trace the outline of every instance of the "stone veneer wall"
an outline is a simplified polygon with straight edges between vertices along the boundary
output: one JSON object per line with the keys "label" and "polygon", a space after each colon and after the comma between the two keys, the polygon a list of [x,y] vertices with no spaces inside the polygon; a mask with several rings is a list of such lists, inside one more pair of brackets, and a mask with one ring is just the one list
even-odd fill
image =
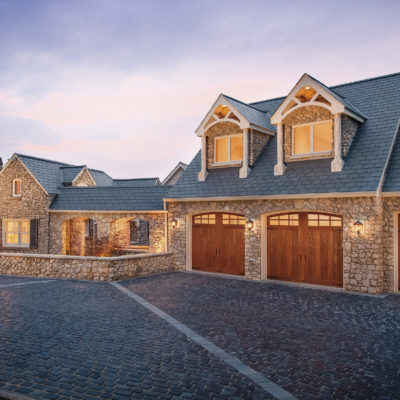
{"label": "stone veneer wall", "polygon": [[[334,126],[334,121],[330,111],[323,107],[317,106],[310,106],[306,107],[302,107],[296,110],[291,113],[283,120],[284,128],[284,149],[285,161],[289,162],[292,161],[297,161],[311,158],[310,156],[304,157],[292,157],[292,126],[302,124],[319,121],[332,120],[332,147],[333,149]],[[332,158],[332,154],[321,156],[312,156],[312,158]]]}
{"label": "stone veneer wall", "polygon": [[106,256],[110,254],[111,247],[114,246],[119,249],[123,247],[129,248],[129,221],[138,218],[149,222],[149,232],[150,245],[148,249],[150,253],[157,253],[164,252],[166,247],[165,238],[165,213],[133,213],[94,212],[85,213],[73,212],[50,212],[50,254],[63,254],[63,235],[65,235],[65,226],[64,222],[73,218],[90,218],[97,222],[97,231],[96,246],[97,250],[96,255]]}
{"label": "stone veneer wall", "polygon": [[73,186],[96,186],[89,172],[85,169],[77,178],[75,182],[73,182]]}
{"label": "stone veneer wall", "polygon": [[[380,206],[375,197],[356,197],[351,198],[327,198],[311,199],[261,200],[205,202],[170,202],[169,211],[179,218],[181,222],[177,229],[172,228],[169,223],[168,229],[169,245],[168,249],[174,253],[176,267],[182,270],[186,268],[186,221],[185,216],[204,212],[230,212],[242,214],[247,218],[255,219],[256,227],[254,231],[249,232],[245,229],[245,274],[247,278],[257,280],[262,279],[261,268],[261,247],[267,245],[261,243],[261,215],[290,211],[314,211],[334,213],[343,216],[343,271],[344,289],[354,291],[369,293],[379,293],[387,289],[384,284]],[[359,237],[354,228],[354,222],[358,219],[364,220],[364,232]]]}
{"label": "stone veneer wall", "polygon": [[[213,165],[214,161],[214,139],[217,137],[230,135],[241,134],[242,132],[238,125],[230,122],[221,122],[212,126],[205,134],[207,138],[207,168],[209,169],[222,168],[226,168],[226,166],[217,166]],[[235,167],[240,167],[242,163],[237,163],[239,164],[235,164]]]}
{"label": "stone veneer wall", "polygon": [[269,141],[271,137],[271,136],[265,134],[254,130],[251,130],[251,132],[249,136],[250,145],[249,158],[249,166],[253,166],[256,161],[263,150]]}
{"label": "stone veneer wall", "polygon": [[[44,253],[48,253],[48,220],[49,222],[48,207],[49,201],[48,196],[32,176],[27,170],[20,160],[14,159],[8,164],[0,175],[0,220],[7,219],[38,219],[38,246],[36,249],[19,247],[17,248],[3,247],[2,240],[2,223],[0,223],[0,252],[5,251],[7,252],[12,251],[25,252]],[[21,197],[16,198],[12,196],[12,183],[13,179],[21,179]]]}
{"label": "stone veneer wall", "polygon": [[348,152],[350,148],[354,137],[360,124],[359,122],[350,117],[346,115],[342,115],[341,118],[341,124],[342,132],[341,136],[342,144],[342,155],[343,157],[347,156]]}
{"label": "stone veneer wall", "polygon": [[36,276],[54,278],[76,279],[102,281],[111,281],[130,278],[143,275],[164,272],[173,270],[173,258],[171,253],[149,254],[106,258],[46,255],[41,255],[2,253],[0,256],[0,274],[27,276]]}

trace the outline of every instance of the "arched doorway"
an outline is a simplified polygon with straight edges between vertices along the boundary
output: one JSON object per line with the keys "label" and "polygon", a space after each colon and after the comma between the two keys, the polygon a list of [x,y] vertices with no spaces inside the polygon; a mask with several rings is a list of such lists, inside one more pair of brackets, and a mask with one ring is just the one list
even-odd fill
{"label": "arched doorway", "polygon": [[280,214],[272,215],[267,218],[267,278],[274,279],[342,287],[343,283],[343,259],[342,236],[342,217],[333,214],[314,212],[288,212]]}
{"label": "arched doorway", "polygon": [[95,242],[97,235],[97,222],[90,218],[76,217],[63,221],[63,241],[62,245],[63,249],[63,254],[67,255],[90,256],[96,255]]}
{"label": "arched doorway", "polygon": [[244,216],[238,214],[214,212],[195,215],[192,218],[192,269],[205,271],[239,275],[245,275],[244,262],[244,240],[245,220]]}

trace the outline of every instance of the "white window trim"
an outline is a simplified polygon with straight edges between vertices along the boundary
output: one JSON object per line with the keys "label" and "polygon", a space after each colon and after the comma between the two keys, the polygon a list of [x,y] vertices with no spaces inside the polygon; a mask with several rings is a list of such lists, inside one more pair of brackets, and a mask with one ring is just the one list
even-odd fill
{"label": "white window trim", "polygon": [[[28,219],[4,219],[2,222],[2,247],[23,248],[29,248],[30,246],[30,238],[28,244],[17,244],[11,243],[13,244],[7,244],[6,241],[6,223],[9,222],[13,222],[18,221],[19,225],[23,222],[28,222],[30,227],[30,220]],[[30,230],[29,228],[28,234],[29,236],[30,234]],[[20,234],[19,227],[18,229],[18,234]]]}
{"label": "white window trim", "polygon": [[231,153],[231,140],[230,138],[238,136],[244,137],[242,133],[239,134],[229,135],[219,136],[214,138],[214,160],[213,165],[217,166],[230,165],[235,165],[242,164],[243,160],[243,154],[242,156],[242,160],[230,160],[221,162],[217,162],[216,159],[216,143],[217,139],[228,138],[229,138],[228,143],[228,155],[230,159]]}
{"label": "white window trim", "polygon": [[[299,158],[306,156],[321,156],[328,155],[332,154],[333,144],[331,141],[331,146],[332,146],[331,150],[319,152],[315,152],[313,151],[306,153],[299,153],[295,154],[294,151],[294,132],[296,127],[309,126],[311,127],[310,132],[310,148],[313,149],[314,147],[314,125],[316,125],[326,123],[332,123],[332,120],[322,120],[324,121],[320,121],[302,124],[294,125],[292,125],[292,133],[291,131],[292,138],[292,142],[291,157],[294,158],[298,157]],[[331,137],[332,139],[332,134]]]}
{"label": "white window trim", "polygon": [[[19,179],[13,179],[12,184],[12,196],[15,197],[21,197],[22,193],[22,180],[18,178]],[[20,191],[21,193],[19,194],[15,193],[15,183],[18,182],[20,183]]]}

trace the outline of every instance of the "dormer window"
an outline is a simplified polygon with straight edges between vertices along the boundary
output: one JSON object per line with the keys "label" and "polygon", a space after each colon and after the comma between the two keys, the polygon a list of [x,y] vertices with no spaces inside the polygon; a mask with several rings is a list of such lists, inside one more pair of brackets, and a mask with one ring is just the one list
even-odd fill
{"label": "dormer window", "polygon": [[12,185],[12,196],[15,197],[21,197],[22,192],[21,189],[21,179],[14,179]]}
{"label": "dormer window", "polygon": [[243,159],[243,137],[243,134],[215,137],[215,144],[214,142],[215,150],[215,157],[214,162],[218,164],[228,164],[241,163]]}
{"label": "dormer window", "polygon": [[332,150],[332,121],[322,121],[319,122],[293,126],[292,135],[293,135],[292,142],[292,155],[324,155],[329,154]]}

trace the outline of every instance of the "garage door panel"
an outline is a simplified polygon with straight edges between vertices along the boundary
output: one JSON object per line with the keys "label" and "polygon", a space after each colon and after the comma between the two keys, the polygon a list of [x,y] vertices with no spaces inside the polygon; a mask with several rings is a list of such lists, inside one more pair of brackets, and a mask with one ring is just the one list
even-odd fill
{"label": "garage door panel", "polygon": [[224,226],[222,230],[221,260],[221,271],[219,272],[230,274],[240,275],[244,275],[244,256],[245,258],[244,249],[244,229],[236,227]]}

